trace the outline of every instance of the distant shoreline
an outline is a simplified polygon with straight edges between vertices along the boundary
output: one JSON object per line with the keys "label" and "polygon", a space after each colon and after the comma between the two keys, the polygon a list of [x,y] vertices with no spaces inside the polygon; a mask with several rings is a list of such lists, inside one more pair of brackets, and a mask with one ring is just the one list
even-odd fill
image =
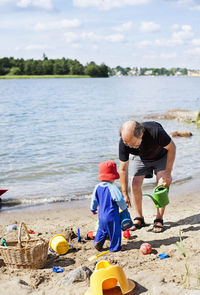
{"label": "distant shoreline", "polygon": [[41,79],[58,78],[91,78],[90,76],[86,75],[12,75],[14,76],[8,75],[4,75],[6,76],[0,76],[0,79]]}

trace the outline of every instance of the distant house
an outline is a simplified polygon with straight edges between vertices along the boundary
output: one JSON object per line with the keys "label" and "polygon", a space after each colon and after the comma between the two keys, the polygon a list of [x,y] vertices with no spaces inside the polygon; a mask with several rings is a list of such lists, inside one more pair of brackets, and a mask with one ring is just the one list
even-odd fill
{"label": "distant house", "polygon": [[152,70],[148,70],[144,72],[145,77],[146,76],[150,76],[153,75],[153,71]]}
{"label": "distant house", "polygon": [[193,77],[200,77],[200,70],[188,70],[188,76]]}

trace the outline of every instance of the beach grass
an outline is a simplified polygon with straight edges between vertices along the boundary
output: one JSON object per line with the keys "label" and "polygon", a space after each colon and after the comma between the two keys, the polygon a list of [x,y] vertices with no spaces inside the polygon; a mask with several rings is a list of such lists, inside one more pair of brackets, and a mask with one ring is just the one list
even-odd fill
{"label": "beach grass", "polygon": [[3,75],[5,76],[0,76],[0,79],[42,79],[59,78],[90,78],[90,76],[84,75]]}

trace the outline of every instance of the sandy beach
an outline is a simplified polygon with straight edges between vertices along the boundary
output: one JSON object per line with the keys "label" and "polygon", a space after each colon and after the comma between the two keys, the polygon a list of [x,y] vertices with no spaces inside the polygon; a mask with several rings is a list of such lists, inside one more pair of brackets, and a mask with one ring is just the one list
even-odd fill
{"label": "sandy beach", "polygon": [[[5,236],[7,226],[13,224],[18,224],[22,221],[26,223],[27,227],[35,232],[31,237],[42,237],[49,240],[56,234],[66,234],[73,230],[76,235],[79,227],[82,240],[80,243],[76,237],[71,240],[72,248],[64,255],[59,255],[49,252],[46,264],[43,269],[31,270],[18,270],[10,269],[5,266],[1,256],[0,257],[0,290],[2,294],[39,294],[43,295],[48,294],[84,294],[89,287],[89,281],[76,282],[72,284],[66,283],[63,278],[71,271],[80,266],[85,266],[94,271],[96,263],[101,260],[107,260],[116,265],[120,265],[123,269],[127,278],[133,280],[136,284],[135,290],[132,294],[158,295],[185,294],[200,294],[200,237],[199,233],[200,227],[199,198],[198,185],[194,186],[191,181],[186,184],[172,185],[170,192],[170,204],[167,206],[164,221],[166,229],[163,233],[155,234],[152,230],[152,224],[155,217],[156,210],[153,204],[150,200],[143,202],[145,222],[150,225],[136,231],[132,231],[130,239],[121,241],[124,247],[124,251],[109,253],[93,261],[88,261],[88,257],[99,253],[93,246],[93,241],[85,239],[89,231],[95,230],[95,224],[98,216],[90,214],[89,207],[90,200],[85,201],[80,208],[77,203],[70,208],[58,208],[54,210],[50,210],[8,211],[0,212],[0,237],[4,236],[8,241],[17,239],[17,231],[10,232]],[[151,244],[153,250],[151,254],[144,255],[139,251],[140,246],[143,242],[147,242]],[[180,234],[185,248],[186,257],[185,258],[176,245],[176,242],[180,242]],[[58,266],[64,269],[64,273],[55,273],[52,269],[53,266]],[[160,260],[157,255],[163,253],[167,253],[170,257]],[[132,207],[129,211],[134,219],[134,212]],[[105,249],[109,246],[109,240],[106,240]],[[112,292],[108,292],[104,294],[112,294]]]}

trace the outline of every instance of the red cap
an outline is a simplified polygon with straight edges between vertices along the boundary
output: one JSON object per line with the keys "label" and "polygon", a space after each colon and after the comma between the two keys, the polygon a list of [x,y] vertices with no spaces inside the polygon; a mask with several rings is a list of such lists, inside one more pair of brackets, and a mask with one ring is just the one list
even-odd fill
{"label": "red cap", "polygon": [[115,162],[110,161],[106,161],[101,163],[100,162],[99,169],[99,174],[98,179],[101,180],[112,180],[119,179],[119,175],[117,171],[117,167]]}

